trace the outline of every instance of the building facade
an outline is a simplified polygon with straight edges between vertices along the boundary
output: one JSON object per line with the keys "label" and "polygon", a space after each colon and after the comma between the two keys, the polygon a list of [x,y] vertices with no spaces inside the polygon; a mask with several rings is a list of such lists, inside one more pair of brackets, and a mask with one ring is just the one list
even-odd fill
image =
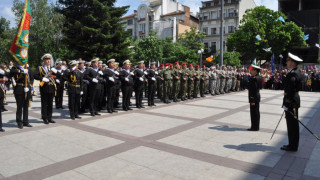
{"label": "building facade", "polygon": [[[221,11],[221,0],[213,0],[209,1],[202,1],[202,7],[200,7],[199,17],[200,21],[200,32],[205,32],[206,36],[203,40],[205,47],[205,49],[213,55],[217,54],[220,49],[220,29],[221,23],[220,19]],[[241,20],[247,9],[251,9],[256,7],[254,0],[224,0],[224,14],[223,12],[224,20],[224,25],[223,29],[224,35],[224,43],[223,41],[224,52],[226,49],[226,43],[228,35],[232,34],[239,26]]]}
{"label": "building facade", "polygon": [[320,42],[319,30],[320,28],[320,0],[279,0],[279,11],[283,12],[287,16],[289,21],[293,21],[300,27],[301,27],[305,34],[309,34],[309,39],[306,41],[309,47],[294,47],[289,50],[302,57],[305,63],[317,63],[319,56],[319,48],[314,45]]}
{"label": "building facade", "polygon": [[133,39],[140,39],[146,37],[150,34],[152,30],[156,32],[159,38],[163,38],[172,37],[175,41],[179,34],[184,32],[194,26],[198,28],[199,24],[199,19],[190,12],[190,7],[183,5],[175,0],[144,0],[149,2],[149,5],[141,4],[138,8],[133,14],[121,18],[124,25],[125,30],[130,31]]}

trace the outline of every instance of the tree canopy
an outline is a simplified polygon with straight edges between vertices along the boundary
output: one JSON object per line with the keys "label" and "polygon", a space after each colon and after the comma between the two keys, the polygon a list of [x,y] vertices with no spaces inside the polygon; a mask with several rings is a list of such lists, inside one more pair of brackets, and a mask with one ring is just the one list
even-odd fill
{"label": "tree canopy", "polygon": [[65,19],[63,27],[64,41],[73,55],[89,60],[94,57],[98,57],[105,60],[110,58],[123,59],[127,59],[129,52],[129,42],[127,39],[130,34],[123,29],[120,19],[128,10],[128,6],[122,7],[114,7],[115,0],[59,0],[61,5],[60,12],[64,15]]}
{"label": "tree canopy", "polygon": [[273,53],[277,56],[287,50],[294,46],[306,46],[306,42],[303,38],[304,34],[301,29],[293,22],[283,22],[279,20],[279,17],[287,18],[283,13],[278,11],[274,11],[263,6],[260,6],[253,9],[247,10],[245,15],[244,15],[238,30],[232,34],[228,37],[227,46],[229,51],[236,51],[240,53],[244,62],[249,63],[255,58],[262,59],[269,59]]}

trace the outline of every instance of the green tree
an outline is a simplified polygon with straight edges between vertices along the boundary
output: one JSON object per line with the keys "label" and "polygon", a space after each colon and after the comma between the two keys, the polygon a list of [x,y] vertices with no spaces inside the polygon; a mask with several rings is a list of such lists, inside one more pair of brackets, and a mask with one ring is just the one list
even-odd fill
{"label": "green tree", "polygon": [[10,22],[3,17],[1,17],[0,20],[0,63],[7,63],[11,58],[12,57],[10,53],[9,54],[9,49],[13,40],[14,36],[14,30],[9,27],[10,23]]}
{"label": "green tree", "polygon": [[[241,59],[240,61],[241,54],[238,52],[233,52],[225,51],[223,54],[224,60],[224,64],[228,66],[240,66],[241,64]],[[220,52],[219,50],[218,56],[215,58],[216,64],[219,64],[220,56]]]}
{"label": "green tree", "polygon": [[63,34],[65,35],[64,39],[70,51],[77,56],[87,59],[90,59],[94,57],[98,57],[102,59],[107,59],[114,58],[124,60],[128,58],[130,50],[128,49],[129,43],[127,39],[130,34],[123,29],[120,17],[126,13],[128,9],[128,6],[122,7],[114,7],[115,0],[58,0],[61,5],[60,12],[64,15],[66,20],[64,23]]}
{"label": "green tree", "polygon": [[160,39],[156,37],[156,32],[152,31],[150,35],[148,37],[141,39],[137,40],[135,44],[135,62],[142,60],[147,61],[145,62],[152,61],[157,61],[162,59],[163,51],[163,47]]}
{"label": "green tree", "polygon": [[[31,22],[29,40],[30,40],[29,55],[29,63],[35,66],[41,63],[41,58],[44,53],[52,53],[54,58],[58,58],[64,54],[66,47],[61,43],[62,35],[61,30],[64,17],[56,11],[56,5],[52,4],[48,4],[48,0],[30,0],[31,14],[32,17]],[[25,0],[14,0],[12,9],[15,14],[16,18],[16,24],[19,24],[22,16]]]}
{"label": "green tree", "polygon": [[[279,11],[275,11],[268,9],[264,6],[260,6],[253,9],[247,10],[245,15],[244,15],[238,30],[232,34],[228,37],[227,46],[229,51],[236,51],[241,53],[242,59],[246,63],[250,63],[254,58],[263,59],[270,59],[271,55],[274,53],[276,57],[283,52],[289,49],[293,46],[306,46],[306,42],[303,39],[304,34],[301,29],[295,23],[291,22],[286,22],[284,23],[279,20],[280,15],[285,19],[287,19],[285,15]],[[261,37],[261,41],[256,38],[257,34]],[[265,50],[271,48],[270,52]]]}

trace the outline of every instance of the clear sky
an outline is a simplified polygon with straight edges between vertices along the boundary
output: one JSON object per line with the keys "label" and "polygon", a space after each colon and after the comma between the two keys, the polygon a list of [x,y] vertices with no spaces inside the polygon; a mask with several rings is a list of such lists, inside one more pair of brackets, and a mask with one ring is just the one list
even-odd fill
{"label": "clear sky", "polygon": [[[15,24],[14,20],[15,16],[11,10],[12,6],[12,1],[14,0],[0,0],[0,16],[4,17],[9,20],[11,21],[11,27],[16,25]],[[141,1],[143,0],[117,0],[116,4],[114,5],[119,6],[124,6],[128,5],[131,7],[126,15],[134,13],[132,12],[142,3],[146,3]],[[195,13],[199,11],[199,7],[201,6],[201,0],[179,0],[179,2],[190,7],[191,11]],[[278,0],[253,0],[255,1],[257,5],[264,5],[269,8],[275,10],[279,9],[278,8]],[[54,2],[58,0],[56,0],[47,0],[50,2]]]}

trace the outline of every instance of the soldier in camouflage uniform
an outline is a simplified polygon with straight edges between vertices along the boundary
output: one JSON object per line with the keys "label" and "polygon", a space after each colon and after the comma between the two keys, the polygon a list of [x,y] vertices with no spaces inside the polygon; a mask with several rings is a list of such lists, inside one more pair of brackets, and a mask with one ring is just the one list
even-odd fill
{"label": "soldier in camouflage uniform", "polygon": [[210,90],[209,87],[210,89],[209,80],[211,73],[209,72],[211,72],[210,68],[207,67],[206,69],[206,73],[208,77],[207,77],[205,85],[206,86],[205,93],[205,94],[209,94],[210,93],[209,90]]}
{"label": "soldier in camouflage uniform", "polygon": [[208,78],[208,75],[205,69],[206,69],[206,67],[204,64],[202,67],[202,71],[200,71],[200,83],[199,87],[200,95],[201,97],[205,97],[205,94],[204,96],[206,89],[206,82]]}
{"label": "soldier in camouflage uniform", "polygon": [[201,74],[200,70],[199,65],[196,65],[195,70],[194,86],[194,90],[193,97],[195,98],[199,98],[198,96],[199,92],[200,80],[200,72]]}
{"label": "soldier in camouflage uniform", "polygon": [[224,94],[226,92],[224,91],[226,80],[226,76],[225,67],[223,64],[220,71],[220,77],[219,75],[220,79],[220,94]]}
{"label": "soldier in camouflage uniform", "polygon": [[215,95],[220,95],[220,83],[221,75],[220,66],[218,65],[216,65],[216,75],[217,79],[216,84]]}
{"label": "soldier in camouflage uniform", "polygon": [[195,73],[193,68],[193,64],[189,64],[188,77],[188,90],[187,88],[188,99],[193,99],[194,83],[194,75]]}
{"label": "soldier in camouflage uniform", "polygon": [[172,71],[173,79],[173,90],[172,88],[173,92],[172,91],[173,98],[173,102],[178,102],[181,100],[178,100],[178,96],[180,91],[180,81],[181,71],[180,67],[179,62],[175,62],[175,67]]}
{"label": "soldier in camouflage uniform", "polygon": [[216,90],[217,76],[216,69],[213,65],[210,69],[211,69],[210,73],[211,75],[209,76],[210,80],[210,91],[211,95],[214,95],[212,96],[216,95],[215,92],[216,94]]}
{"label": "soldier in camouflage uniform", "polygon": [[226,81],[225,92],[228,93],[230,92],[231,86],[232,85],[231,72],[230,65],[228,68],[227,66],[226,77]]}
{"label": "soldier in camouflage uniform", "polygon": [[236,91],[237,77],[237,70],[234,66],[232,69],[232,84],[231,91],[235,92]]}
{"label": "soldier in camouflage uniform", "polygon": [[164,83],[162,79],[161,81],[161,74],[162,74],[164,70],[163,69],[164,65],[162,63],[159,67],[157,79],[157,96],[161,101],[165,101],[163,99],[163,83]]}
{"label": "soldier in camouflage uniform", "polygon": [[171,78],[172,77],[169,81],[169,87],[168,91],[169,99],[172,100],[173,98],[173,75],[174,77],[173,70],[173,64],[169,63],[169,70],[171,74]]}
{"label": "soldier in camouflage uniform", "polygon": [[172,79],[172,73],[170,69],[169,70],[170,63],[166,63],[165,68],[161,74],[161,79],[164,83],[163,84],[163,97],[164,103],[170,103],[169,98],[169,94],[170,82]]}
{"label": "soldier in camouflage uniform", "polygon": [[182,64],[181,77],[181,84],[180,88],[181,100],[184,101],[186,100],[186,96],[188,87],[188,80],[189,72],[188,72],[186,63],[182,63],[181,66]]}

